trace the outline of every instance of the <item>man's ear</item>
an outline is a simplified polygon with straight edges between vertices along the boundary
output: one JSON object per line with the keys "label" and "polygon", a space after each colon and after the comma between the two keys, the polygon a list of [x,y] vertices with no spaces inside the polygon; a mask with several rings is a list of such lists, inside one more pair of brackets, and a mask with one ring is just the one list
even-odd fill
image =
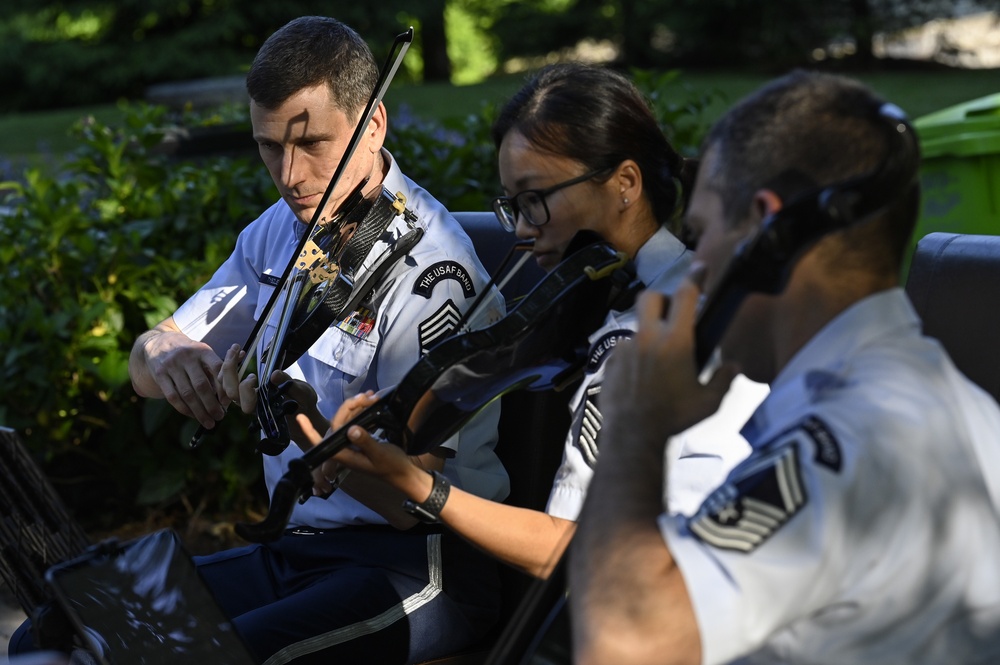
{"label": "man's ear", "polygon": [[783,206],[783,202],[780,196],[772,190],[764,188],[759,190],[754,194],[751,205],[753,214],[757,223],[781,210]]}
{"label": "man's ear", "polygon": [[368,148],[370,152],[374,153],[378,151],[382,148],[387,132],[387,112],[383,103],[381,101],[369,121],[367,130]]}

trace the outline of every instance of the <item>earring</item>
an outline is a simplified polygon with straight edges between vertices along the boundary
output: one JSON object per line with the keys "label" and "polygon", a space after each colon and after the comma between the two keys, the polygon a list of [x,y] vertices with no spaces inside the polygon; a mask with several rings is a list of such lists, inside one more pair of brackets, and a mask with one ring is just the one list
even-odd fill
{"label": "earring", "polygon": [[629,204],[629,200],[626,196],[626,198],[623,198],[623,205],[627,205]]}

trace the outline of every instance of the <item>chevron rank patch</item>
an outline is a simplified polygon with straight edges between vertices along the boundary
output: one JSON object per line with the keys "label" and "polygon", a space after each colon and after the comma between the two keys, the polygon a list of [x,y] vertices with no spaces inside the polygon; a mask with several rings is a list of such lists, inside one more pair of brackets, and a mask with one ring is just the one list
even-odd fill
{"label": "chevron rank patch", "polygon": [[587,464],[592,468],[596,467],[598,454],[597,437],[602,425],[603,419],[597,405],[597,399],[601,389],[598,385],[587,388],[585,397],[578,408],[582,411],[581,417],[575,417],[574,421],[578,424],[578,429],[575,433],[573,445],[578,448]]}
{"label": "chevron rank patch", "polygon": [[474,297],[476,293],[472,278],[468,271],[459,263],[449,260],[436,263],[427,268],[415,281],[413,289],[414,294],[429,298],[435,286],[443,280],[451,279],[456,281],[461,287],[466,298]]}
{"label": "chevron rank patch", "polygon": [[461,312],[455,303],[450,298],[431,316],[419,324],[418,330],[421,353],[425,353],[433,347],[436,343],[445,338],[453,332],[461,319]]}
{"label": "chevron rank patch", "polygon": [[789,442],[742,469],[737,469],[738,476],[727,481],[706,500],[697,514],[691,518],[688,525],[691,531],[704,542],[712,547],[750,553],[776,532],[806,504],[807,497],[800,473],[797,446],[793,438]]}

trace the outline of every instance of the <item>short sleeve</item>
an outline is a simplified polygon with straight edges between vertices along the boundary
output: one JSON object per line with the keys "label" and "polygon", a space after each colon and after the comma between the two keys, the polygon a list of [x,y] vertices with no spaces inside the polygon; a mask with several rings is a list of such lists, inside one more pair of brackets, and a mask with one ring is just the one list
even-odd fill
{"label": "short sleeve", "polygon": [[830,543],[841,530],[842,448],[825,424],[812,417],[757,449],[749,458],[735,468],[724,483],[708,496],[693,516],[663,514],[659,524],[670,552],[681,570],[700,626],[705,664],[726,663],[760,648],[769,636],[835,595],[837,580],[836,567],[843,562],[830,560]]}

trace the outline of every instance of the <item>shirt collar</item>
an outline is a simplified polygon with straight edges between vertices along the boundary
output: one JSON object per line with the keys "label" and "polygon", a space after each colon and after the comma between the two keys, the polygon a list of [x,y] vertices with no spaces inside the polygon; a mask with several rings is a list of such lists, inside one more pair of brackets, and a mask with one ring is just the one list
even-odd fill
{"label": "shirt collar", "polygon": [[[666,227],[660,226],[657,230],[638,251],[635,258],[637,276],[646,286],[651,286],[680,259],[690,254],[682,242],[675,237]],[[686,269],[686,265],[681,266]]]}

